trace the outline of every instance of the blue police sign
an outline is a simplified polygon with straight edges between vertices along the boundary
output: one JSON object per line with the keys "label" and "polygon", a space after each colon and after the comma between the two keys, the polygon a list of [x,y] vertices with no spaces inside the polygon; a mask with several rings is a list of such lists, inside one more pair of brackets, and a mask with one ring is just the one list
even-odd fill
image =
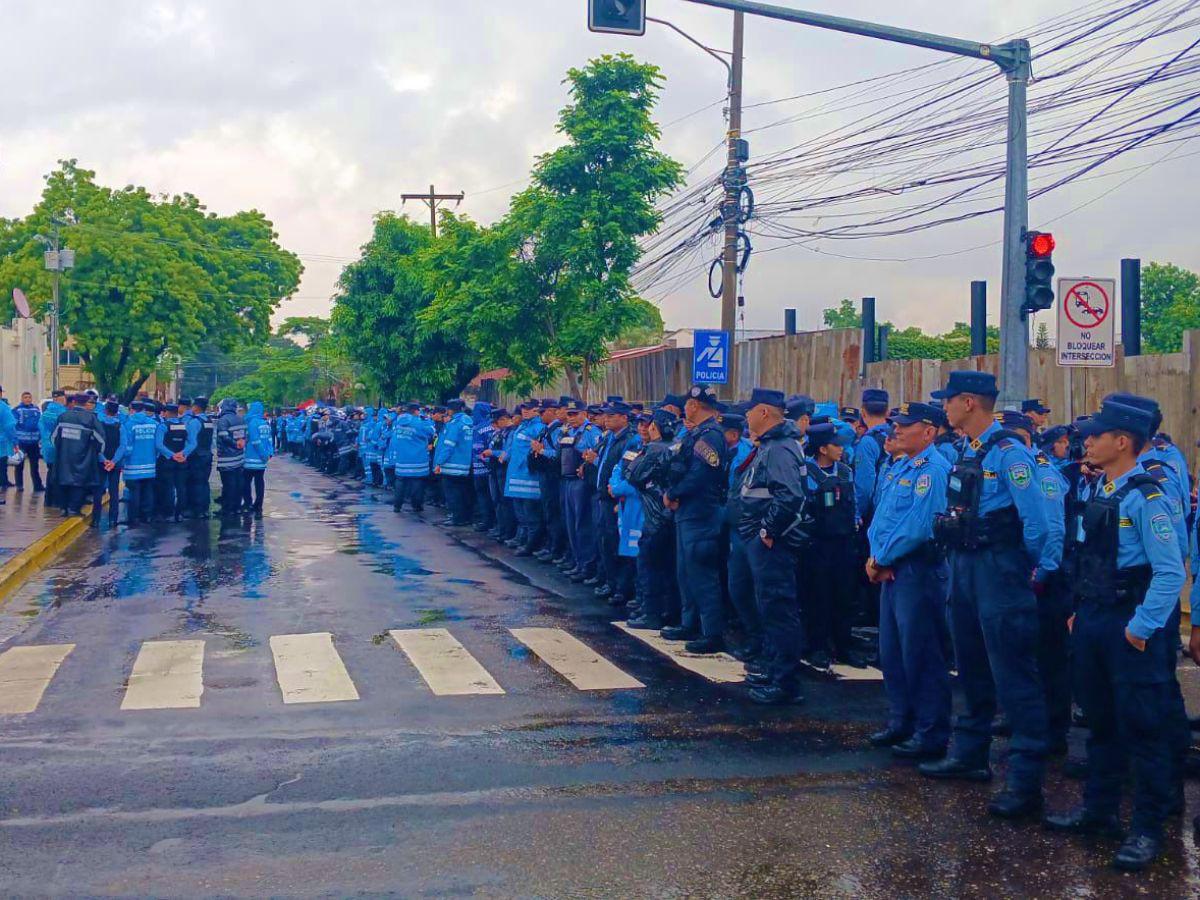
{"label": "blue police sign", "polygon": [[726,384],[728,380],[730,347],[729,333],[718,330],[695,330],[694,335],[693,384]]}

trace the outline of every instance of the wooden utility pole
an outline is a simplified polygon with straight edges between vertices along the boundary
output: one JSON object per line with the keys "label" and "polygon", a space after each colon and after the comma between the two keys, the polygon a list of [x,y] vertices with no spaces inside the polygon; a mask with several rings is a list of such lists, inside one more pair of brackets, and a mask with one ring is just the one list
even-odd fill
{"label": "wooden utility pole", "polygon": [[402,203],[411,200],[418,200],[426,204],[430,211],[431,232],[433,237],[437,238],[437,209],[441,202],[454,200],[457,207],[465,197],[465,193],[461,192],[457,194],[437,194],[434,186],[431,183],[428,194],[402,194]]}

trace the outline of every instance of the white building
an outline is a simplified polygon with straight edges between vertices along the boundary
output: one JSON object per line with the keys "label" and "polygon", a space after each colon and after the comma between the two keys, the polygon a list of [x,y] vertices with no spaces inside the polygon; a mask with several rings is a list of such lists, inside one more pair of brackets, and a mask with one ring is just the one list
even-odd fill
{"label": "white building", "polygon": [[10,327],[0,327],[0,384],[4,389],[6,397],[14,407],[23,391],[31,391],[36,403],[48,397],[50,389],[50,376],[46,366],[48,355],[48,329],[33,318],[14,318]]}

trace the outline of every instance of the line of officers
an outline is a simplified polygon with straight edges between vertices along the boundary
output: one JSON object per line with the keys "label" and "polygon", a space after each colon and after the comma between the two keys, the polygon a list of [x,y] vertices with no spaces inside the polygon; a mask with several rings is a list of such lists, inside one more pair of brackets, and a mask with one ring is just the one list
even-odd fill
{"label": "line of officers", "polygon": [[[427,498],[447,509],[447,526],[472,526],[526,555],[552,563],[623,610],[633,628],[657,629],[695,654],[728,651],[746,663],[750,699],[767,705],[798,702],[802,668],[879,661],[891,717],[870,739],[932,778],[990,782],[992,735],[1010,734],[1005,782],[987,809],[1003,819],[1042,817],[1045,759],[1066,753],[1074,700],[1089,731],[1083,803],[1075,810],[1043,816],[1047,829],[1121,840],[1113,864],[1132,871],[1147,866],[1160,852],[1165,821],[1182,810],[1182,779],[1191,733],[1176,673],[1185,557],[1189,554],[1190,477],[1183,456],[1163,432],[1157,402],[1130,394],[1111,394],[1097,413],[1066,426],[1045,428],[1050,410],[1034,399],[1017,411],[998,411],[994,375],[956,371],[930,401],[891,408],[886,391],[865,390],[861,408],[831,409],[808,398],[757,387],[747,402],[726,408],[705,385],[647,408],[613,397],[596,407],[568,397],[522,403],[512,411],[456,401],[435,408],[413,402],[394,409],[285,411],[281,420],[290,450],[324,471],[350,473],[391,489],[394,507],[422,511]],[[1127,830],[1118,816],[1122,786],[1131,764],[1134,777],[1132,820]],[[866,653],[855,624],[878,624],[877,653]],[[957,671],[964,704],[951,725],[951,671]],[[1200,658],[1200,628],[1190,648]]]}
{"label": "line of officers", "polygon": [[[274,430],[259,401],[242,408],[234,399],[221,400],[218,416],[209,415],[207,397],[160,402],[143,395],[125,407],[114,397],[100,403],[95,393],[56,393],[41,415],[41,425],[47,436],[48,481],[55,491],[47,500],[61,505],[64,516],[81,514],[84,503],[92,502],[91,527],[99,527],[106,496],[110,526],[209,518],[212,505],[210,482],[214,461],[222,481],[221,510],[224,517],[233,517],[243,511],[261,518],[265,491],[265,470],[275,449]],[[126,521],[119,523],[119,503],[126,503]]]}

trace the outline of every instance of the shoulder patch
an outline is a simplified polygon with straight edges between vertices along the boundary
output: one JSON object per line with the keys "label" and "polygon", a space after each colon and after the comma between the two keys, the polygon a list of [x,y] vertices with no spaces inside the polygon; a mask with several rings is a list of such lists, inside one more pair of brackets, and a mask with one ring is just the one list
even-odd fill
{"label": "shoulder patch", "polygon": [[1163,513],[1153,515],[1150,521],[1151,528],[1156,538],[1163,543],[1170,543],[1174,541],[1174,533],[1170,518],[1167,514]]}
{"label": "shoulder patch", "polygon": [[717,467],[720,462],[720,454],[707,443],[703,440],[697,440],[694,446],[694,454],[711,467]]}
{"label": "shoulder patch", "polygon": [[1032,471],[1030,465],[1024,462],[1020,462],[1012,465],[1008,468],[1008,476],[1011,483],[1020,490],[1024,490],[1028,488],[1032,482]]}
{"label": "shoulder patch", "polygon": [[1041,483],[1042,491],[1046,497],[1051,498],[1058,496],[1060,487],[1059,483],[1055,477],[1051,476],[1042,477]]}
{"label": "shoulder patch", "polygon": [[638,450],[626,450],[622,456],[623,460],[631,460],[636,459],[639,454]]}
{"label": "shoulder patch", "polygon": [[919,476],[914,487],[914,492],[919,496],[925,496],[931,488],[932,482],[932,478],[930,474],[926,473]]}

